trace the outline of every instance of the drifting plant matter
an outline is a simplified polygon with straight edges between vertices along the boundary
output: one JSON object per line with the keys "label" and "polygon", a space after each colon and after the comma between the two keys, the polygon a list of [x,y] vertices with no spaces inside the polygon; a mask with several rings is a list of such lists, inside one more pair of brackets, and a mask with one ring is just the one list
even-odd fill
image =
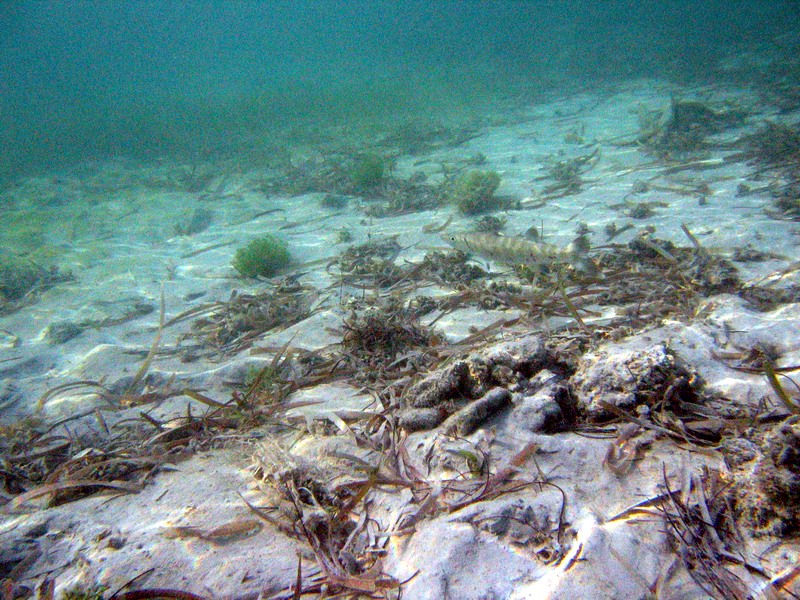
{"label": "drifting plant matter", "polygon": [[388,287],[398,282],[403,276],[402,269],[394,263],[402,248],[397,241],[397,235],[388,238],[372,240],[364,244],[349,247],[336,259],[328,265],[328,271],[337,270],[342,283],[351,284],[373,285],[378,288]]}
{"label": "drifting plant matter", "polygon": [[200,318],[193,323],[191,336],[220,353],[236,352],[248,346],[261,335],[279,326],[286,327],[298,322],[308,315],[314,297],[292,278],[280,282],[272,288],[256,294],[241,294],[234,291],[228,301],[217,303],[209,307],[210,314]]}
{"label": "drifting plant matter", "polygon": [[708,136],[742,124],[745,115],[740,111],[730,110],[716,110],[699,101],[674,100],[668,110],[663,113],[652,113],[649,118],[643,119],[641,125],[642,130],[637,142],[664,159],[704,150],[709,147],[707,140]]}
{"label": "drifting plant matter", "polygon": [[356,374],[372,381],[384,378],[395,378],[400,373],[406,371],[414,372],[430,364],[435,355],[435,348],[444,342],[436,331],[419,323],[414,312],[400,306],[390,304],[386,307],[369,309],[359,313],[354,313],[343,321],[343,338],[341,344],[343,359],[352,367],[357,367]]}

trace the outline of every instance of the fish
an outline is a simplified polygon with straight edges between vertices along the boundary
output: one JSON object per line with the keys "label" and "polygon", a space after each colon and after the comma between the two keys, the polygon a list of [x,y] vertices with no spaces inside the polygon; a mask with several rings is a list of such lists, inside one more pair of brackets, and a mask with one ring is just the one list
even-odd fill
{"label": "fish", "polygon": [[212,543],[221,545],[249,537],[261,531],[263,524],[255,519],[245,518],[241,518],[210,529],[206,529],[193,526],[175,526],[167,528],[163,533],[166,538],[173,539],[198,538]]}
{"label": "fish", "polygon": [[597,275],[600,271],[588,255],[589,247],[585,237],[581,236],[564,248],[551,244],[535,242],[522,237],[512,236],[502,236],[485,233],[458,233],[443,236],[445,241],[456,249],[468,254],[475,254],[492,261],[511,266],[523,264],[549,269],[553,267],[569,265],[578,271],[587,275]]}

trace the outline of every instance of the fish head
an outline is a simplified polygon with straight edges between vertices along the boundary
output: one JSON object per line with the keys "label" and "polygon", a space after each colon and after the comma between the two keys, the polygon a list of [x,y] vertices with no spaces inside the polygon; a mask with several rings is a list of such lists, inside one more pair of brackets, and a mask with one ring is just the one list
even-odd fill
{"label": "fish head", "polygon": [[577,256],[572,261],[572,266],[579,272],[589,276],[597,276],[600,274],[600,270],[591,258],[587,256]]}
{"label": "fish head", "polygon": [[588,254],[591,249],[587,236],[581,235],[567,246],[566,251],[570,258],[569,261],[575,270],[586,275],[595,276],[599,275],[600,271]]}
{"label": "fish head", "polygon": [[447,243],[455,249],[465,253],[470,253],[470,246],[464,234],[452,233],[445,233],[440,236],[442,240]]}

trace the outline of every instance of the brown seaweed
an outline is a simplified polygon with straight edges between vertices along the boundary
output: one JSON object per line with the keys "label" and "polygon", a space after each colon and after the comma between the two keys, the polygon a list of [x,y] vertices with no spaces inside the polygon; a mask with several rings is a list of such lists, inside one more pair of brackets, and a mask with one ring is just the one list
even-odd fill
{"label": "brown seaweed", "polygon": [[192,325],[192,331],[184,337],[197,340],[205,347],[211,348],[220,354],[231,354],[251,346],[259,336],[278,327],[285,328],[306,318],[310,313],[315,296],[292,277],[287,277],[265,291],[253,294],[248,294],[233,292],[229,300],[201,308],[209,314],[194,321]]}

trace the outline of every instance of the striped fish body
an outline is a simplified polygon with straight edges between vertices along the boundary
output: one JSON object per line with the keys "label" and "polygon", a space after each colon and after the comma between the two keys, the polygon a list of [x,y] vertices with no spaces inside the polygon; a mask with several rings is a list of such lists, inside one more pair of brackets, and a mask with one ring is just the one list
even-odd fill
{"label": "striped fish body", "polygon": [[539,243],[520,237],[510,237],[481,233],[464,233],[445,236],[445,240],[456,249],[469,254],[475,254],[492,261],[511,266],[519,264],[544,267],[553,267],[559,265],[571,265],[579,271],[593,274],[597,270],[595,266],[586,255],[572,244],[565,249],[549,244]]}

